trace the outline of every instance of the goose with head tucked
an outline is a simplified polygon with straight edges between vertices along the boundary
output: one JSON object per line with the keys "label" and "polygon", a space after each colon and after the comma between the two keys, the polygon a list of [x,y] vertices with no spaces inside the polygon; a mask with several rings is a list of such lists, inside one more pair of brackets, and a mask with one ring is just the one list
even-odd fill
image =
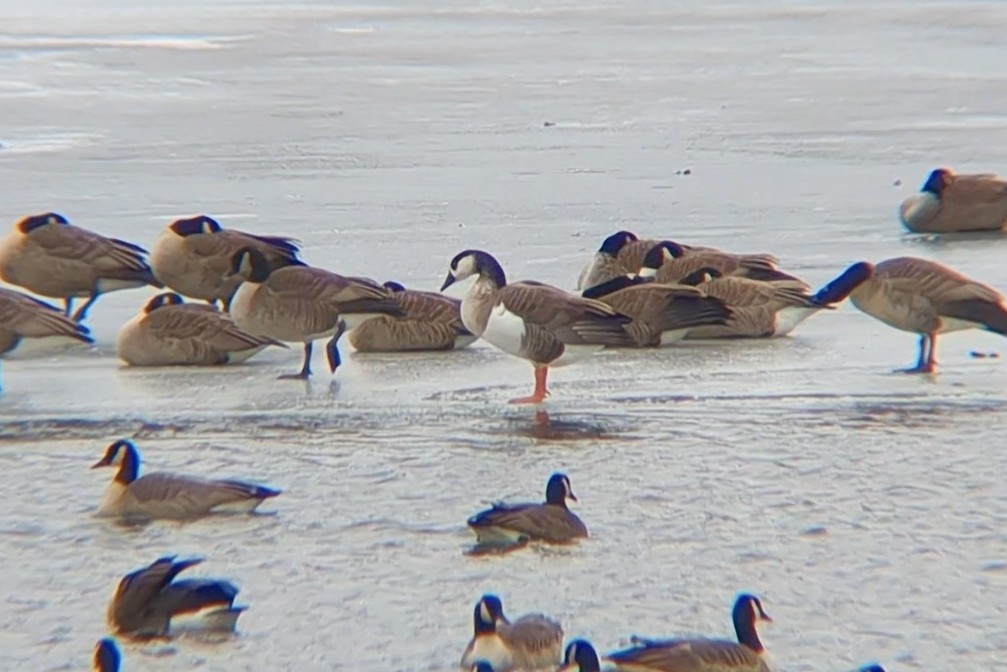
{"label": "goose with head tucked", "polygon": [[67,316],[71,315],[73,299],[87,297],[87,301],[71,316],[77,322],[86,318],[87,312],[102,293],[150,285],[161,287],[144,258],[146,251],[137,245],[102,235],[73,225],[62,215],[51,212],[23,218],[15,224],[12,232],[0,242],[0,278],[41,295],[64,300]]}
{"label": "goose with head tucked", "polygon": [[230,274],[234,255],[245,248],[255,249],[262,255],[271,271],[298,262],[299,246],[295,240],[286,237],[257,235],[234,229],[225,229],[212,216],[200,215],[174,221],[153,245],[150,256],[153,273],[165,286],[185,296],[206,301],[212,304],[221,301],[226,309],[241,280]]}
{"label": "goose with head tucked", "polygon": [[68,318],[57,308],[18,291],[0,287],[0,356],[12,351],[26,338],[64,337],[90,344],[94,342],[86,327]]}
{"label": "goose with head tucked", "polygon": [[120,672],[121,662],[121,654],[115,640],[111,638],[103,638],[97,642],[94,650],[92,663],[94,672]]}
{"label": "goose with head tucked", "polygon": [[109,445],[102,459],[92,465],[92,469],[104,467],[119,467],[97,512],[99,516],[135,519],[190,519],[217,513],[251,513],[265,500],[282,494],[279,490],[237,480],[212,480],[161,472],[140,475],[140,452],[133,443],[123,439]]}
{"label": "goose with head tucked", "polygon": [[683,285],[668,285],[656,283],[647,278],[631,275],[623,275],[583,291],[582,296],[602,301],[633,321],[624,328],[633,338],[635,347],[659,347],[680,341],[695,329],[700,327],[726,324],[732,315],[732,310],[719,298],[711,296],[700,289]]}
{"label": "goose with head tucked", "polygon": [[558,622],[541,614],[528,614],[512,622],[505,617],[500,599],[496,595],[487,594],[482,597],[474,608],[474,635],[462,656],[461,669],[470,670],[476,662],[483,661],[491,665],[496,672],[527,670],[554,669],[560,662],[562,654],[563,630]]}
{"label": "goose with head tucked", "polygon": [[687,248],[672,241],[662,241],[649,250],[638,273],[644,277],[653,277],[657,283],[668,284],[680,283],[685,279],[707,268],[713,269],[722,276],[737,276],[757,280],[777,282],[785,281],[807,286],[803,281],[778,269],[776,257],[766,254],[739,255],[706,248]]}
{"label": "goose with head tucked", "polygon": [[369,319],[382,315],[401,317],[406,313],[388,290],[366,279],[346,277],[296,262],[274,270],[264,255],[256,249],[247,248],[234,254],[231,271],[244,279],[231,301],[230,313],[239,327],[250,333],[282,341],[304,343],[304,359],[302,369],[297,373],[279,377],[306,380],[311,376],[310,364],[314,340],[330,337],[326,350],[330,370],[334,373],[341,362],[337,343],[342,334]]}
{"label": "goose with head tucked", "polygon": [[519,544],[529,541],[543,541],[555,543],[568,543],[588,536],[588,531],[582,520],[567,507],[567,500],[577,501],[569,479],[565,474],[555,472],[547,482],[545,503],[521,503],[515,504],[495,503],[492,507],[469,518],[467,523],[476,535],[479,542],[493,544]]}
{"label": "goose with head tucked", "polygon": [[388,280],[383,285],[406,313],[403,317],[382,316],[367,320],[348,333],[348,340],[358,352],[395,352],[459,350],[466,347],[478,339],[462,323],[460,312],[461,301],[438,293],[408,289],[399,283]]}
{"label": "goose with head tucked", "polygon": [[160,558],[150,565],[134,571],[122,578],[110,603],[107,614],[109,623],[117,634],[140,638],[169,637],[182,629],[209,632],[234,632],[238,617],[247,608],[233,606],[239,589],[227,580],[201,578],[175,581],[180,573],[202,562],[201,558],[177,561],[174,556]]}
{"label": "goose with head tucked", "polygon": [[581,272],[577,285],[577,290],[581,291],[608,281],[614,278],[636,270],[627,268],[619,257],[623,249],[628,245],[639,242],[636,234],[628,231],[619,231],[604,239],[601,246]]}
{"label": "goose with head tucked", "polygon": [[1007,180],[995,174],[958,174],[947,168],[938,168],[931,172],[919,192],[904,200],[899,209],[900,220],[907,230],[918,233],[952,233],[974,231],[1001,231],[1007,228]]}
{"label": "goose with head tucked", "polygon": [[912,257],[899,257],[873,264],[865,261],[857,262],[817,293],[816,300],[820,303],[838,303],[849,297],[852,303],[863,312],[892,327],[919,335],[919,352],[916,365],[902,371],[909,373],[934,373],[936,369],[936,341],[940,334],[970,329],[980,329],[1007,336],[1007,307],[1004,296],[998,291],[935,261]]}
{"label": "goose with head tucked", "polygon": [[737,641],[714,639],[689,639],[651,640],[633,637],[634,647],[609,654],[605,657],[621,672],[771,672],[763,656],[765,650],[757,631],[756,624],[761,621],[768,622],[772,620],[765,612],[758,597],[748,594],[742,594],[736,599],[732,614]]}
{"label": "goose with head tucked", "polygon": [[209,305],[185,303],[180,295],[173,293],[163,293],[151,299],[140,313],[122,327],[117,340],[117,355],[131,366],[165,366],[176,365],[209,366],[243,362],[269,346],[288,347],[283,343],[270,338],[253,335],[240,329],[228,315]]}
{"label": "goose with head tucked", "polygon": [[768,282],[733,276],[723,277],[715,268],[706,268],[682,280],[683,284],[694,286],[709,296],[721,300],[731,311],[730,317],[724,324],[701,327],[689,330],[685,338],[692,339],[747,338],[768,338],[788,335],[807,318],[822,310],[832,309],[831,305],[819,304],[802,283],[786,281]]}
{"label": "goose with head tucked", "polygon": [[548,394],[547,377],[549,368],[566,365],[598,352],[606,346],[629,346],[634,342],[624,327],[630,320],[602,302],[573,295],[560,289],[539,282],[523,281],[508,284],[502,267],[489,253],[477,250],[466,250],[453,257],[442,291],[455,282],[474,276],[478,277],[463,300],[461,307],[462,321],[467,329],[504,352],[530,361],[535,368],[535,389],[532,395],[512,400],[511,403],[542,403]]}

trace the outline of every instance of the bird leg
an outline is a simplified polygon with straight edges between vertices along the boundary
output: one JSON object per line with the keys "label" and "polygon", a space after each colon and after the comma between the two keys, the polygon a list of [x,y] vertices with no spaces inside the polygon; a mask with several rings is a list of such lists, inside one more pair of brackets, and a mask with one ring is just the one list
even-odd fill
{"label": "bird leg", "polygon": [[900,372],[910,374],[922,373],[931,374],[935,372],[936,368],[935,353],[936,335],[928,334],[920,335],[919,346],[919,353],[916,365],[912,367],[898,370]]}
{"label": "bird leg", "polygon": [[510,400],[510,404],[541,404],[550,393],[547,388],[548,366],[536,366],[535,371],[535,390],[531,396],[523,397]]}
{"label": "bird leg", "polygon": [[337,326],[337,329],[331,340],[326,345],[326,353],[331,373],[335,373],[336,369],[341,365],[341,357],[338,348],[338,341],[346,330],[346,324],[344,320],[340,319]]}
{"label": "bird leg", "polygon": [[[72,319],[77,322],[81,322],[86,319],[87,313],[91,306],[96,302],[100,295],[99,293],[93,293],[83,305],[73,313]],[[69,311],[69,304],[72,299],[67,299],[68,309]]]}
{"label": "bird leg", "polygon": [[73,297],[68,297],[64,299],[65,311],[66,317],[70,318],[72,314],[73,301]]}
{"label": "bird leg", "polygon": [[307,380],[312,374],[310,366],[313,349],[313,341],[307,341],[304,346],[304,360],[302,368],[299,373],[291,374],[284,374],[279,376],[279,379],[284,379]]}

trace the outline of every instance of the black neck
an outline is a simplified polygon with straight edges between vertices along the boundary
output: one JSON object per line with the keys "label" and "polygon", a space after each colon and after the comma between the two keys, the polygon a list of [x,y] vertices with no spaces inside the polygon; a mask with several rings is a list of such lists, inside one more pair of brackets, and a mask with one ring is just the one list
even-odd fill
{"label": "black neck", "polygon": [[507,285],[506,275],[502,267],[496,259],[489,254],[481,253],[477,253],[477,266],[481,279],[487,279],[492,281],[496,287],[501,288]]}
{"label": "black neck", "polygon": [[754,620],[751,613],[751,609],[747,604],[743,609],[733,615],[734,624],[738,642],[748,648],[760,654],[764,649],[758,634]]}

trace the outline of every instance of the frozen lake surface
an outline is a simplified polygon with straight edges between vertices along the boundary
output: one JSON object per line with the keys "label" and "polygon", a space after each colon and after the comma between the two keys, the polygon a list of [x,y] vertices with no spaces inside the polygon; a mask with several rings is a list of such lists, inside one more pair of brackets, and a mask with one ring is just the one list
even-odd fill
{"label": "frozen lake surface", "polygon": [[[499,592],[510,615],[544,610],[606,652],[632,635],[731,634],[729,608],[737,590],[755,590],[777,623],[763,635],[777,670],[832,672],[877,659],[893,670],[1007,670],[1007,451],[1007,370],[1002,359],[973,359],[969,352],[1002,352],[1006,343],[994,334],[966,333],[941,339],[941,375],[926,379],[890,373],[915,361],[916,337],[890,329],[849,307],[817,316],[785,340],[684,345],[657,352],[610,352],[553,374],[548,416],[504,402],[531,389],[531,366],[480,344],[466,352],[420,356],[349,356],[332,382],[319,352],[311,384],[274,380],[299,365],[299,350],[275,351],[228,370],[126,370],[114,356],[115,335],[149,296],[141,289],[103,297],[91,313],[97,349],[44,350],[4,363],[0,416],[0,458],[6,507],[0,515],[0,669],[87,670],[93,642],[105,633],[105,608],[120,576],[167,553],[206,556],[199,574],[232,577],[249,608],[233,641],[124,645],[126,671],[239,670],[453,670],[471,633],[471,606],[485,590]],[[228,226],[298,237],[307,261],[340,272],[436,290],[454,253],[473,246],[495,253],[513,278],[534,278],[569,288],[602,238],[617,229],[781,257],[783,267],[819,286],[856,260],[915,255],[937,259],[1007,290],[1006,240],[996,235],[941,240],[904,235],[895,208],[939,164],[965,171],[1007,171],[1006,4],[998,2],[386,2],[381,5],[177,0],[154,8],[127,0],[0,0],[0,223],[54,209],[78,224],[149,246],[171,219],[204,211]],[[111,473],[88,470],[110,441],[135,436],[150,468],[260,479],[285,489],[269,516],[125,528],[91,517]],[[555,469],[568,472],[593,538],[575,548],[526,550],[503,557],[469,557],[466,518],[494,498],[537,499]]]}

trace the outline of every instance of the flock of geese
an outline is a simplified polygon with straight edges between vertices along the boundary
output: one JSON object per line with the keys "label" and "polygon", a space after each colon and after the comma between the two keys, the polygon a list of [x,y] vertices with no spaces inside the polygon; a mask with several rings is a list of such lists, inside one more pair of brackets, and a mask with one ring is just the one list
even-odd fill
{"label": "flock of geese", "polygon": [[[226,229],[207,215],[173,221],[148,252],[138,245],[81,228],[52,212],[22,218],[0,245],[0,278],[35,294],[64,301],[62,310],[19,290],[0,288],[0,355],[15,349],[23,338],[62,337],[92,343],[85,319],[101,294],[148,285],[169,290],[150,299],[118,332],[117,355],[131,366],[209,366],[241,362],[268,347],[304,344],[302,368],[281,378],[309,378],[314,341],[323,340],[331,372],[342,363],[338,344],[344,333],[358,352],[400,352],[462,349],[479,339],[533,364],[535,390],[515,403],[542,403],[548,395],[547,372],[610,347],[653,348],[689,339],[764,338],[788,335],[806,318],[850,299],[858,309],[893,327],[920,335],[919,354],[911,372],[932,373],[936,370],[936,339],[942,333],[977,327],[1007,336],[1007,309],[1002,293],[936,262],[910,257],[855,263],[817,292],[768,254],[739,254],[619,231],[607,237],[581,273],[575,293],[535,281],[509,282],[501,264],[485,250],[467,249],[452,258],[441,292],[455,282],[475,278],[463,300],[366,278],[343,276],[302,262],[295,240]],[[177,577],[202,560],[163,557],[122,577],[108,609],[108,621],[115,635],[142,638],[171,636],[193,615],[200,630],[233,631],[244,607],[235,605],[238,590],[229,580]],[[250,512],[281,492],[265,486],[233,480],[206,480],[164,473],[140,474],[140,453],[129,440],[112,443],[94,467],[117,468],[98,514],[131,519],[186,519],[224,512]],[[497,595],[484,595],[474,607],[473,636],[460,661],[465,672],[505,672],[534,669],[596,672],[603,661],[589,641],[575,640],[563,647],[563,629],[540,613],[509,620]],[[756,624],[770,620],[757,596],[742,593],[731,611],[736,639],[633,640],[632,647],[603,657],[607,667],[625,672],[769,671]],[[950,232],[1007,228],[1007,182],[992,175],[960,175],[938,168],[900,209],[903,224],[912,231]],[[587,527],[566,505],[575,498],[567,475],[551,476],[543,503],[495,505],[468,520],[480,544],[570,543],[588,536]],[[113,638],[100,640],[94,654],[95,670],[118,671],[122,657]]]}

